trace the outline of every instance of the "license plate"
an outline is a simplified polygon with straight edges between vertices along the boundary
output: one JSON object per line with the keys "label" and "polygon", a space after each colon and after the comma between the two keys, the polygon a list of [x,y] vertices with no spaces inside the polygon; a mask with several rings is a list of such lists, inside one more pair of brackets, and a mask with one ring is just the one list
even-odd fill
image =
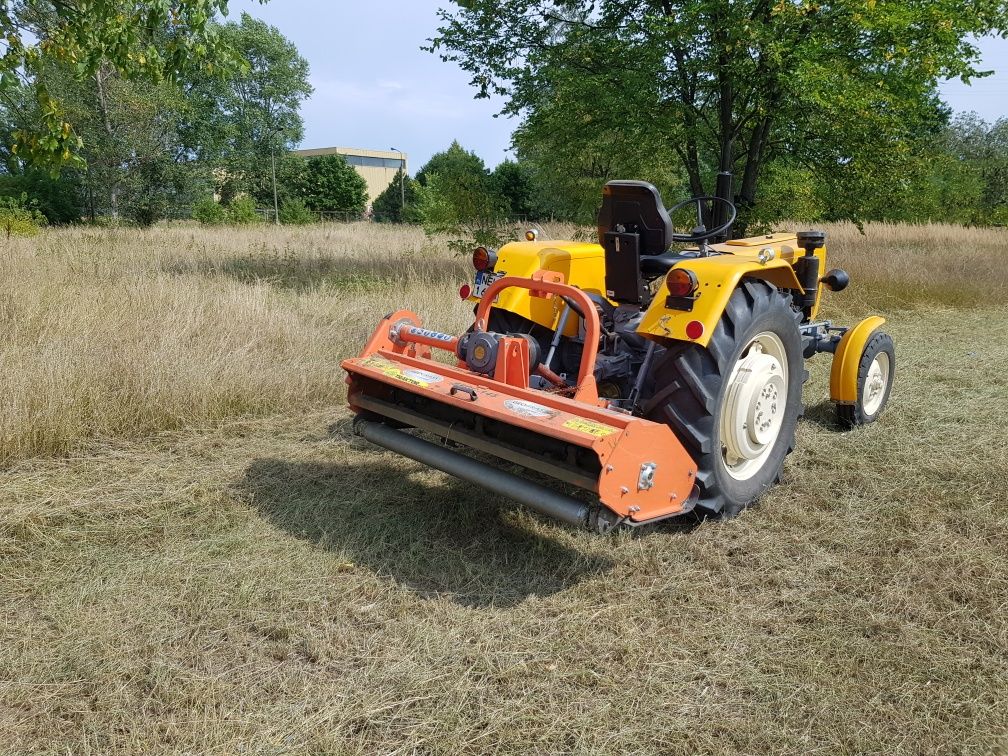
{"label": "license plate", "polygon": [[504,272],[496,273],[492,271],[477,271],[473,290],[471,295],[481,299],[487,288],[498,279],[504,276]]}

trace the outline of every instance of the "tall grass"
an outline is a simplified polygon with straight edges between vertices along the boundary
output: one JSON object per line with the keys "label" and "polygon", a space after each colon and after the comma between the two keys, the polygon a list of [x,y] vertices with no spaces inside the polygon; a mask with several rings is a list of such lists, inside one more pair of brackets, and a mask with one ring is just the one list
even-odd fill
{"label": "tall grass", "polygon": [[[338,404],[345,395],[340,359],[355,352],[381,316],[401,306],[413,309],[434,326],[456,332],[465,327],[470,311],[457,299],[457,285],[471,274],[466,264],[414,228],[356,224],[291,229],[270,227],[211,229],[174,225],[146,231],[70,229],[49,230],[34,239],[13,241],[0,257],[0,461],[41,454],[67,454],[91,438],[131,436],[192,426],[211,425],[233,418],[295,412]],[[830,226],[832,262],[850,270],[854,283],[848,293],[832,298],[832,309],[899,308],[938,302],[956,306],[1008,301],[1008,233],[937,225],[912,227],[872,224],[862,234],[851,225]],[[545,228],[545,238],[564,238],[587,231],[570,227]]]}
{"label": "tall grass", "polygon": [[0,251],[0,449],[5,460],[0,507],[0,754],[225,754],[522,753],[887,754],[1008,753],[1008,548],[1004,398],[1008,355],[1004,257],[1007,235],[940,227],[831,227],[833,263],[853,273],[850,290],[830,298],[829,310],[846,322],[882,306],[897,344],[897,376],[890,405],[878,423],[839,433],[827,402],[829,359],[810,359],[805,416],[781,483],[742,517],[727,522],[673,523],[605,538],[536,517],[505,499],[368,445],[349,431],[338,359],[357,350],[379,316],[400,305],[415,308],[436,328],[461,329],[470,313],[453,292],[466,267],[411,230],[357,226],[287,230],[52,231]]}

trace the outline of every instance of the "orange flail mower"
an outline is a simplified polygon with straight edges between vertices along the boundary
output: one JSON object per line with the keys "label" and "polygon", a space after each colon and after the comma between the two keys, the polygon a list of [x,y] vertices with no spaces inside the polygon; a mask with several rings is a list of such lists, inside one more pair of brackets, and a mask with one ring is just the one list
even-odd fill
{"label": "orange flail mower", "polygon": [[[620,524],[639,525],[694,511],[735,514],[773,484],[793,443],[805,376],[803,360],[823,351],[835,354],[831,387],[841,420],[850,426],[873,421],[887,401],[894,371],[893,341],[879,330],[882,318],[868,318],[852,330],[815,319],[823,286],[838,291],[846,286],[848,274],[836,269],[823,274],[826,236],[819,231],[726,241],[736,210],[726,199],[695,198],[666,211],[655,188],[642,182],[610,182],[603,195],[598,244],[540,241],[536,232],[497,251],[480,247],[474,255],[475,281],[459,293],[476,303],[474,325],[460,337],[425,329],[416,314],[401,309],[383,319],[359,356],[344,361],[356,432],[373,443],[508,496],[554,518],[603,531]],[[489,455],[563,483],[567,491],[506,471],[485,458]],[[687,234],[675,234],[670,215],[694,205],[697,225]],[[435,349],[455,356],[454,365],[434,358]],[[697,246],[672,251],[672,243]],[[465,446],[482,456],[460,453]]]}

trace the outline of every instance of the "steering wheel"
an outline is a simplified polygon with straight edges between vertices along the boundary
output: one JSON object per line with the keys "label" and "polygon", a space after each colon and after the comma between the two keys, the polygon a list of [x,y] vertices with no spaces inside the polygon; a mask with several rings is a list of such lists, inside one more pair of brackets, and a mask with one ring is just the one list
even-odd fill
{"label": "steering wheel", "polygon": [[[722,197],[714,196],[699,196],[680,202],[668,210],[669,217],[673,217],[677,211],[690,205],[696,205],[697,225],[689,234],[672,233],[672,241],[682,243],[704,242],[727,232],[733,224],[737,216],[736,206],[730,201]],[[717,228],[707,231],[703,221],[703,202],[710,202],[714,204],[721,203],[727,205],[729,209],[729,214],[727,222]]]}

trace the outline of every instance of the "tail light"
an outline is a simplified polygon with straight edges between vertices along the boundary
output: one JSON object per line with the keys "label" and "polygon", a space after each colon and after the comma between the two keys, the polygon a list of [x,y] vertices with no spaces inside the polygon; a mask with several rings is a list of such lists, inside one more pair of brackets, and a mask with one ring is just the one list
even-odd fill
{"label": "tail light", "polygon": [[665,283],[670,296],[675,297],[690,297],[696,291],[698,284],[695,274],[689,270],[676,268],[671,270],[666,276]]}
{"label": "tail light", "polygon": [[493,269],[497,261],[497,255],[495,251],[481,245],[474,250],[472,258],[473,267],[478,271],[483,271]]}

